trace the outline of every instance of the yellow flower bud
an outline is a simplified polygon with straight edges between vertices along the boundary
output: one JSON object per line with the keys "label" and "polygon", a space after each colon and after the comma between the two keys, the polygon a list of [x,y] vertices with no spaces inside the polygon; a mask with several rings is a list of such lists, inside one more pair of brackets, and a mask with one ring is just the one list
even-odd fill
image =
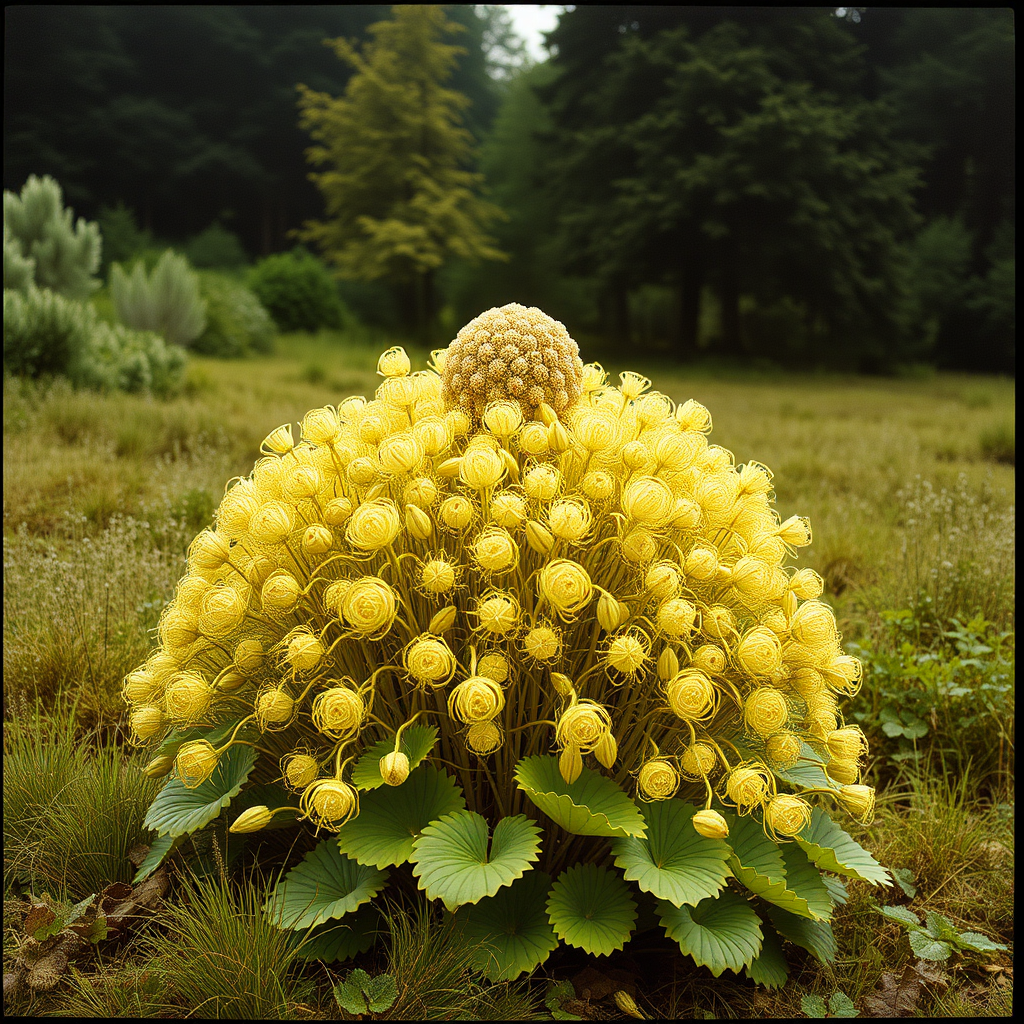
{"label": "yellow flower bud", "polygon": [[817,601],[808,601],[799,607],[792,617],[790,624],[790,631],[794,640],[812,649],[832,649],[838,641],[838,630],[832,610],[826,605]]}
{"label": "yellow flower bud", "polygon": [[266,437],[262,443],[260,450],[265,453],[271,452],[283,455],[292,450],[294,443],[291,423],[279,427]]}
{"label": "yellow flower bud", "polygon": [[830,732],[826,740],[826,745],[831,756],[837,758],[856,761],[867,752],[867,740],[862,730],[856,726],[850,726]]}
{"label": "yellow flower bud", "polygon": [[424,451],[416,435],[410,431],[401,431],[381,440],[378,451],[378,461],[382,472],[390,476],[396,476],[413,472],[421,465],[424,457]]}
{"label": "yellow flower bud", "polygon": [[769,760],[774,766],[784,770],[791,768],[799,761],[801,750],[801,745],[799,737],[790,732],[780,732],[768,738],[766,742],[766,753]]}
{"label": "yellow flower bud", "polygon": [[488,404],[485,409],[482,418],[484,427],[493,434],[502,438],[507,438],[516,432],[523,423],[523,417],[522,410],[518,402],[508,401],[496,401]]}
{"label": "yellow flower bud", "polygon": [[456,580],[455,568],[449,563],[441,559],[433,559],[423,564],[420,571],[420,584],[427,592],[436,595],[448,593],[454,585]]}
{"label": "yellow flower bud", "polygon": [[187,788],[195,788],[207,781],[216,769],[219,759],[219,754],[207,740],[193,740],[185,743],[178,749],[175,762],[182,784]]}
{"label": "yellow flower bud", "polygon": [[684,570],[687,576],[700,581],[710,580],[714,575],[718,567],[718,555],[714,549],[698,545],[691,549],[684,563]]}
{"label": "yellow flower bud", "polygon": [[288,501],[296,504],[317,494],[323,489],[323,478],[318,469],[312,465],[298,465],[289,470],[282,481],[282,495]]}
{"label": "yellow flower bud", "polygon": [[772,799],[766,807],[764,819],[765,828],[769,835],[776,839],[796,836],[811,823],[811,807],[806,801],[798,797],[785,794],[780,794]]}
{"label": "yellow flower bud", "polygon": [[214,570],[220,568],[231,556],[230,542],[227,537],[212,530],[207,529],[198,534],[190,545],[188,555],[189,564],[200,570]]}
{"label": "yellow flower bud", "polygon": [[403,493],[406,503],[424,510],[429,509],[434,503],[438,496],[438,488],[434,481],[428,477],[419,477],[407,484]]}
{"label": "yellow flower bud", "polygon": [[792,516],[780,525],[776,534],[787,544],[793,547],[800,547],[809,545],[812,541],[812,534],[809,521],[806,517]]}
{"label": "yellow flower bud", "polygon": [[544,525],[535,520],[528,520],[525,529],[527,541],[532,550],[539,554],[546,555],[551,551],[554,545],[554,538]]}
{"label": "yellow flower bud", "polygon": [[499,749],[503,741],[503,736],[500,728],[492,720],[471,725],[466,734],[466,741],[469,748],[475,753],[481,756],[486,756]]}
{"label": "yellow flower bud", "polygon": [[595,410],[582,409],[574,416],[573,423],[575,436],[580,443],[589,453],[593,453],[605,450],[615,443],[618,431],[618,424],[612,416]]}
{"label": "yellow flower bud", "polygon": [[620,611],[624,607],[613,595],[602,591],[598,600],[597,617],[601,628],[607,632],[614,632],[625,622]]}
{"label": "yellow flower bud", "polygon": [[480,626],[484,631],[497,635],[503,635],[513,629],[518,623],[520,615],[520,607],[513,594],[504,593],[493,593],[477,601],[477,614]]}
{"label": "yellow flower bud", "polygon": [[830,778],[842,785],[849,785],[858,783],[860,779],[860,768],[856,759],[845,759],[833,757],[827,765],[826,770]]}
{"label": "yellow flower bud", "polygon": [[618,751],[617,742],[614,736],[610,732],[603,736],[594,749],[594,756],[603,766],[610,769],[614,766],[617,756]]}
{"label": "yellow flower bud", "polygon": [[679,662],[678,657],[675,651],[672,647],[666,646],[659,657],[657,664],[657,671],[659,679],[663,682],[667,682],[679,673]]}
{"label": "yellow flower bud", "polygon": [[565,674],[558,672],[551,672],[550,675],[552,683],[556,691],[560,696],[567,697],[574,697],[576,692],[571,679]]}
{"label": "yellow flower bud", "polygon": [[663,800],[670,799],[677,792],[680,782],[680,776],[671,763],[664,759],[657,758],[643,763],[638,775],[638,781],[641,797],[650,800]]}
{"label": "yellow flower bud", "polygon": [[437,636],[424,634],[417,638],[406,647],[403,653],[403,665],[416,681],[436,687],[443,686],[454,676],[456,666],[455,657],[443,639]]}
{"label": "yellow flower bud", "polygon": [[701,507],[691,499],[684,497],[676,498],[671,515],[671,525],[677,529],[691,532],[696,530],[700,524],[703,513]]}
{"label": "yellow flower bud", "polygon": [[337,497],[328,501],[324,506],[324,521],[328,526],[337,527],[343,525],[352,514],[353,506],[351,500],[345,497]]}
{"label": "yellow flower bud", "polygon": [[157,707],[148,705],[133,709],[130,718],[130,726],[133,742],[138,743],[143,743],[159,734],[165,727],[166,721],[162,711]]}
{"label": "yellow flower bud", "polygon": [[568,745],[559,756],[559,770],[565,782],[570,785],[576,781],[582,772],[583,766],[581,752],[576,748]]}
{"label": "yellow flower bud", "polygon": [[805,600],[813,600],[820,597],[824,589],[824,582],[819,574],[809,568],[801,568],[791,578],[789,584],[790,590],[799,598]]}
{"label": "yellow flower bud", "polygon": [[313,524],[306,528],[303,534],[301,545],[303,552],[310,557],[314,557],[324,554],[332,548],[334,541],[333,534],[329,528],[320,524]]}
{"label": "yellow flower bud", "polygon": [[691,660],[693,667],[698,668],[709,674],[721,674],[725,672],[727,665],[727,657],[725,651],[719,645],[704,644],[695,651]]}
{"label": "yellow flower bud", "polygon": [[713,747],[705,743],[699,741],[692,744],[685,749],[680,760],[680,764],[683,774],[692,779],[699,779],[706,778],[715,769],[717,762],[717,755]]}
{"label": "yellow flower bud", "polygon": [[862,820],[869,820],[873,814],[875,803],[875,791],[872,787],[861,785],[843,785],[840,795],[840,800],[849,812],[855,817]]}
{"label": "yellow flower bud", "polygon": [[158,679],[146,668],[133,670],[125,679],[122,686],[121,694],[123,699],[130,704],[141,704],[149,702],[155,699],[162,693],[163,687]]}
{"label": "yellow flower bud", "polygon": [[676,640],[684,640],[688,639],[693,630],[698,610],[687,600],[675,597],[664,601],[659,605],[656,618],[657,627],[660,632]]}
{"label": "yellow flower bud", "polygon": [[405,520],[408,533],[418,540],[428,540],[433,533],[433,525],[428,514],[415,505],[407,504]]}
{"label": "yellow flower bud", "polygon": [[457,616],[457,608],[452,604],[441,609],[432,617],[428,626],[427,632],[438,636],[448,631],[453,626]]}
{"label": "yellow flower bud", "polygon": [[556,421],[548,427],[548,445],[551,451],[559,454],[568,450],[571,444],[571,440],[568,432],[561,422]]}
{"label": "yellow flower bud", "polygon": [[395,593],[389,585],[378,577],[367,576],[353,582],[345,592],[341,600],[342,619],[356,632],[367,638],[377,638],[389,632],[397,614],[397,602]]}
{"label": "yellow flower bud", "polygon": [[158,625],[158,633],[161,643],[169,649],[177,649],[187,647],[198,638],[198,623],[196,615],[171,604],[164,611]]}
{"label": "yellow flower bud", "polygon": [[682,721],[699,722],[713,715],[718,707],[718,692],[709,677],[699,669],[693,667],[682,670],[666,684],[666,695],[670,709]]}
{"label": "yellow flower bud", "polygon": [[724,640],[734,637],[736,633],[736,618],[734,614],[729,608],[722,605],[711,605],[702,616],[702,631],[713,638]]}
{"label": "yellow flower bud", "polygon": [[654,468],[654,460],[648,447],[643,441],[633,440],[624,445],[621,452],[621,458],[626,468],[632,472],[637,473]]}
{"label": "yellow flower bud", "polygon": [[763,766],[755,764],[744,764],[733,768],[726,779],[725,788],[726,797],[743,812],[762,804],[771,794],[771,775]]}
{"label": "yellow flower bud", "polygon": [[168,715],[179,725],[190,725],[202,721],[209,710],[213,695],[213,690],[202,676],[192,670],[179,673],[170,680],[165,691],[164,700]]}
{"label": "yellow flower bud", "polygon": [[489,508],[491,518],[495,524],[506,529],[514,529],[519,527],[526,517],[527,508],[525,499],[520,495],[508,490],[495,493],[491,498]]}
{"label": "yellow flower bud", "polygon": [[676,421],[682,429],[705,433],[709,433],[712,428],[712,422],[710,414],[704,406],[692,399],[677,407],[676,413]]}
{"label": "yellow flower bud", "polygon": [[545,565],[538,574],[538,594],[548,602],[562,620],[567,622],[577,617],[590,602],[593,595],[593,586],[587,571],[576,562],[565,559],[558,559]]}
{"label": "yellow flower bud", "polygon": [[208,636],[218,638],[226,637],[241,626],[245,618],[246,602],[234,587],[220,586],[209,589],[200,603],[199,624],[201,631]]}
{"label": "yellow flower bud", "polygon": [[229,667],[218,675],[215,684],[217,691],[223,693],[232,693],[241,688],[248,681],[246,675],[234,668]]}
{"label": "yellow flower bud", "polygon": [[351,461],[346,468],[345,473],[347,481],[357,487],[367,487],[378,478],[379,470],[377,461],[367,456],[359,456]]}
{"label": "yellow flower bud", "polygon": [[545,464],[540,464],[530,469],[523,477],[523,487],[529,498],[541,501],[550,501],[556,496],[561,486],[561,475],[555,467]]}
{"label": "yellow flower bud", "polygon": [[278,570],[274,571],[267,579],[261,589],[261,602],[263,610],[271,614],[286,614],[295,609],[301,595],[301,589],[296,578],[284,570]]}
{"label": "yellow flower bud", "polygon": [[394,751],[380,758],[379,769],[384,782],[391,787],[399,786],[407,780],[410,770],[410,763],[407,755],[400,751]]}
{"label": "yellow flower bud", "polygon": [[449,529],[456,532],[464,530],[470,523],[474,516],[474,507],[472,502],[466,497],[459,495],[455,495],[448,498],[441,504],[439,512],[442,523]]}
{"label": "yellow flower bud", "polygon": [[175,761],[173,757],[166,755],[161,755],[151,760],[142,770],[143,774],[148,778],[153,779],[159,779],[168,775],[174,766]]}
{"label": "yellow flower bud", "polygon": [[502,573],[510,571],[518,565],[519,557],[519,549],[507,531],[499,527],[490,526],[482,530],[472,544],[473,556],[480,568],[487,572]]}
{"label": "yellow flower bud", "polygon": [[398,345],[387,350],[380,356],[377,366],[377,373],[385,378],[400,377],[408,375],[411,368],[411,362],[405,350]]}
{"label": "yellow flower bud", "polygon": [[543,662],[554,661],[561,652],[561,637],[559,632],[547,625],[542,625],[531,629],[523,639],[522,646],[524,653],[538,661]]}
{"label": "yellow flower bud", "polygon": [[265,805],[255,805],[242,812],[234,821],[228,831],[235,834],[256,832],[264,828],[272,820],[273,816],[269,808]]}
{"label": "yellow flower bud", "polygon": [[695,830],[703,837],[713,839],[724,839],[728,837],[729,833],[728,825],[725,819],[718,811],[710,810],[699,810],[693,817],[692,823]]}
{"label": "yellow flower bud", "polygon": [[748,728],[762,737],[767,737],[781,729],[789,719],[789,709],[784,695],[774,687],[763,686],[756,689],[748,696],[744,705],[744,720]]}
{"label": "yellow flower bud", "polygon": [[608,645],[605,657],[606,663],[616,671],[633,678],[643,671],[648,660],[650,641],[642,631],[636,630],[612,638]]}
{"label": "yellow flower bud", "polygon": [[477,665],[477,674],[491,679],[499,684],[505,684],[509,677],[510,669],[507,659],[501,654],[497,652],[489,652],[479,659]]}
{"label": "yellow flower bud", "polygon": [[318,665],[325,652],[323,645],[317,637],[306,631],[297,632],[288,639],[285,660],[296,672],[309,671]]}
{"label": "yellow flower bud", "polygon": [[621,541],[621,552],[624,559],[630,563],[641,564],[652,561],[658,555],[658,542],[648,529],[638,528],[630,531]]}
{"label": "yellow flower bud", "polygon": [[248,638],[242,640],[236,645],[233,658],[235,664],[243,673],[251,674],[257,671],[263,663],[264,657],[264,651],[262,643],[258,639]]}
{"label": "yellow flower bud", "polygon": [[499,714],[505,705],[504,693],[496,682],[484,676],[473,676],[460,683],[452,690],[448,700],[448,710],[450,715],[457,720],[470,725],[491,720]]}
{"label": "yellow flower bud", "polygon": [[254,709],[257,724],[261,731],[276,731],[287,727],[292,721],[295,711],[295,701],[284,689],[271,687],[266,689],[257,696]]}
{"label": "yellow flower bud", "polygon": [[667,523],[676,502],[669,486],[656,477],[644,476],[631,480],[624,489],[620,503],[622,511],[633,521],[643,526],[658,529]]}
{"label": "yellow flower bud", "polygon": [[239,539],[248,532],[251,519],[261,503],[251,482],[244,479],[227,492],[216,512],[216,532],[230,539]]}
{"label": "yellow flower bud", "polygon": [[338,438],[341,428],[337,412],[332,406],[309,411],[302,420],[301,427],[301,434],[304,440],[317,445],[331,445]]}
{"label": "yellow flower bud", "polygon": [[286,755],[280,762],[282,777],[288,788],[296,792],[301,792],[318,777],[320,768],[319,764],[315,758],[309,754],[301,751],[295,751]]}
{"label": "yellow flower bud", "polygon": [[312,783],[303,793],[300,804],[303,815],[311,819],[318,827],[323,827],[333,831],[339,830],[343,824],[358,814],[358,794],[354,787],[338,779],[323,779]]}
{"label": "yellow flower bud", "polygon": [[682,583],[678,567],[674,563],[666,561],[659,561],[651,566],[647,571],[644,580],[645,590],[655,598],[659,600],[664,600],[676,597]]}

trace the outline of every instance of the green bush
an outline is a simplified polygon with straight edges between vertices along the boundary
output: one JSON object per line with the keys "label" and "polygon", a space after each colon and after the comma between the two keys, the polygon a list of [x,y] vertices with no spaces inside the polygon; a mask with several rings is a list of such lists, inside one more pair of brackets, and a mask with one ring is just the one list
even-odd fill
{"label": "green bush", "polygon": [[[20,195],[7,190],[4,194],[5,254],[5,287],[28,287],[25,263],[33,264],[33,281],[38,287],[51,290],[69,298],[85,298],[99,287],[100,282],[93,277],[100,263],[102,243],[98,225],[80,218],[73,226],[73,210],[63,208],[61,188],[53,178],[30,176]],[[8,268],[14,275],[8,280]]]}
{"label": "green bush", "polygon": [[248,256],[237,235],[215,222],[183,246],[184,254],[194,267],[200,268],[235,269],[245,266],[248,261]]}
{"label": "green bush", "polygon": [[69,375],[75,386],[102,391],[120,390],[130,393],[152,393],[160,397],[170,397],[181,392],[184,382],[187,357],[182,349],[166,344],[158,334],[150,331],[134,331],[119,324],[113,326],[100,322],[95,327],[79,357],[69,368]]}
{"label": "green bush", "polygon": [[145,251],[155,248],[157,244],[152,232],[138,227],[133,210],[120,202],[114,207],[104,206],[100,208],[97,218],[103,241],[101,272],[105,278],[110,266],[114,262],[123,263],[137,257]]}
{"label": "green bush", "polygon": [[201,293],[206,303],[206,328],[190,346],[195,352],[225,358],[241,357],[256,352],[266,352],[271,349],[276,325],[253,291],[221,274],[207,271],[200,274]]}
{"label": "green bush", "polygon": [[323,263],[302,249],[295,252],[274,255],[261,260],[250,272],[248,282],[250,287],[273,318],[281,332],[301,330],[315,331],[323,327],[339,328],[345,320],[345,309],[338,295],[336,283]]}
{"label": "green bush", "polygon": [[25,292],[9,289],[4,291],[4,366],[6,371],[19,376],[39,377],[45,374],[65,374],[70,364],[80,358],[97,324],[96,314],[92,307],[67,299],[55,292],[30,285]]}
{"label": "green bush", "polygon": [[206,325],[206,305],[200,295],[198,276],[190,269],[187,259],[167,249],[149,276],[141,262],[137,262],[128,276],[118,263],[111,267],[110,290],[116,312],[122,323],[134,329],[156,331],[170,344],[186,346],[199,337]]}

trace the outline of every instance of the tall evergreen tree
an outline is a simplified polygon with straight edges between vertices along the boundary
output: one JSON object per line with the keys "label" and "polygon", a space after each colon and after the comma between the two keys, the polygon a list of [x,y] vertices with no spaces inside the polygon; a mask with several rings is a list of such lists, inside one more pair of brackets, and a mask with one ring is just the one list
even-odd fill
{"label": "tall evergreen tree", "polygon": [[309,175],[324,196],[327,219],[307,222],[298,236],[317,245],[345,279],[391,281],[399,290],[407,325],[422,333],[434,319],[434,277],[437,270],[454,257],[472,261],[504,258],[485,231],[488,224],[502,215],[499,209],[475,195],[483,177],[467,168],[474,155],[471,136],[461,121],[469,99],[445,86],[462,49],[441,40],[456,29],[439,5],[393,7],[393,19],[370,26],[371,39],[361,51],[343,38],[330,41],[338,56],[356,71],[342,96],[335,97],[300,86],[301,123],[317,143],[306,152],[312,165],[328,169]]}

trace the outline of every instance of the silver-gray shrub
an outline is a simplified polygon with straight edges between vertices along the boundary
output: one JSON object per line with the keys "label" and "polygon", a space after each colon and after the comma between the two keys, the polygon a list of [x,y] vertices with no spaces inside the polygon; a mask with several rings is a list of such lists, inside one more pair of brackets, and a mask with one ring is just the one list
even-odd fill
{"label": "silver-gray shrub", "polygon": [[151,274],[147,274],[143,264],[139,261],[128,275],[119,264],[112,264],[110,279],[111,296],[118,319],[125,325],[136,330],[156,331],[171,345],[187,346],[201,335],[206,325],[206,302],[201,298],[199,279],[184,257],[168,249],[160,258]]}
{"label": "silver-gray shrub", "polygon": [[[4,190],[4,288],[28,289],[29,283],[53,291],[67,298],[85,299],[101,284],[94,276],[100,264],[102,241],[98,225],[81,218],[73,223],[73,210],[64,208],[60,185],[50,176],[39,177],[29,177],[20,194]],[[27,273],[27,264],[31,264],[31,277]]]}

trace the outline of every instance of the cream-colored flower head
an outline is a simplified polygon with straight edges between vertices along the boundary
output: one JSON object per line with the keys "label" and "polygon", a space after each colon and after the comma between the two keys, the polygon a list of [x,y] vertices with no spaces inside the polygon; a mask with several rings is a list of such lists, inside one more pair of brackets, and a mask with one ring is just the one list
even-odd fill
{"label": "cream-colored flower head", "polygon": [[505,705],[505,697],[500,685],[485,676],[473,676],[458,684],[449,695],[448,704],[449,714],[461,722],[471,725],[491,720],[501,712]]}
{"label": "cream-colored flower head", "polygon": [[583,567],[574,561],[563,559],[558,559],[545,565],[538,575],[538,592],[550,605],[563,621],[567,622],[576,618],[591,601],[593,594],[593,586],[589,575]]}
{"label": "cream-colored flower head", "polygon": [[346,540],[354,547],[363,551],[377,551],[392,544],[402,530],[401,518],[397,507],[391,500],[381,499],[367,502],[357,507],[348,520],[346,527]]}
{"label": "cream-colored flower head", "polygon": [[314,700],[311,713],[314,726],[322,733],[336,740],[344,739],[354,735],[359,731],[367,712],[365,703],[360,695],[346,685],[332,686],[321,693]]}
{"label": "cream-colored flower head", "polygon": [[358,814],[358,792],[353,786],[341,780],[335,779],[322,779],[311,784],[303,793],[300,803],[300,809],[318,828],[322,827],[332,831],[338,831],[344,823]]}
{"label": "cream-colored flower head", "polygon": [[449,407],[459,407],[480,421],[489,402],[512,401],[519,405],[526,420],[535,418],[538,406],[544,401],[561,416],[575,405],[582,392],[583,367],[578,348],[562,324],[535,308],[512,303],[483,313],[461,329],[446,351],[442,376],[444,402]]}
{"label": "cream-colored flower head", "polygon": [[423,634],[411,642],[403,651],[403,664],[413,679],[420,683],[435,687],[444,686],[454,675],[456,668],[455,657],[445,641],[441,637]]}
{"label": "cream-colored flower head", "polygon": [[641,767],[637,777],[641,799],[653,801],[670,799],[678,789],[681,780],[677,771],[669,761],[662,758],[655,758],[644,763]]}

